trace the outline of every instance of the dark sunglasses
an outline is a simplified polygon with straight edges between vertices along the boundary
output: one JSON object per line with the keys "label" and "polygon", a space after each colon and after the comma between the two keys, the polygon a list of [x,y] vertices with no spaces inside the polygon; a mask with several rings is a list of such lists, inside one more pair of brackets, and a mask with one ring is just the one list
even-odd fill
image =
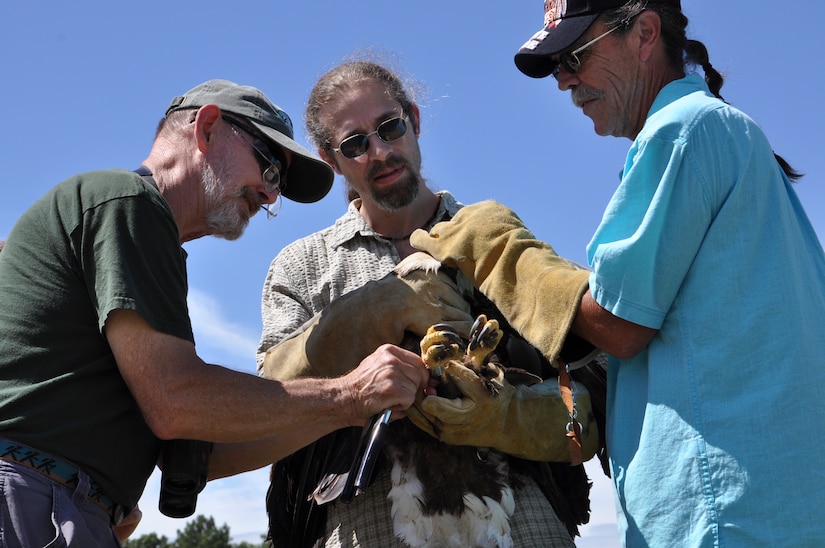
{"label": "dark sunglasses", "polygon": [[369,137],[375,134],[385,143],[390,143],[399,139],[405,135],[407,131],[408,115],[404,115],[388,119],[378,125],[374,132],[366,134],[355,134],[341,141],[338,148],[333,148],[332,150],[340,153],[347,158],[355,158],[364,154],[369,148]]}

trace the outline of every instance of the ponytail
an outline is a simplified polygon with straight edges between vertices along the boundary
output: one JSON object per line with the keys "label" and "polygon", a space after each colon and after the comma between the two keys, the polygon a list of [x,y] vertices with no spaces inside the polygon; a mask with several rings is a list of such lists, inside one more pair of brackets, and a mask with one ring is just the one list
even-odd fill
{"label": "ponytail", "polygon": [[[718,98],[724,102],[724,98],[720,95],[720,90],[724,82],[723,76],[710,64],[707,48],[703,43],[696,40],[687,39],[685,46],[685,62],[701,67],[705,75],[704,79],[710,91]],[[786,176],[792,181],[797,181],[804,175],[797,171],[782,157],[775,153],[773,154]]]}
{"label": "ponytail", "polygon": [[[705,81],[710,91],[718,98],[723,101],[720,91],[724,83],[724,76],[712,66],[706,46],[702,42],[686,38],[686,28],[688,24],[688,20],[678,7],[671,4],[659,3],[654,0],[631,0],[622,7],[605,12],[608,25],[616,25],[620,22],[631,19],[646,9],[655,12],[660,16],[661,24],[662,40],[664,44],[667,61],[671,67],[685,75],[687,66],[697,66],[702,68]],[[804,175],[797,171],[782,157],[774,153],[775,158],[783,171],[790,180],[795,182]]]}
{"label": "ponytail", "polygon": [[691,64],[701,67],[705,75],[705,81],[712,93],[718,98],[724,100],[720,93],[721,88],[724,83],[723,75],[716,70],[709,61],[709,56],[706,46],[700,41],[687,39],[685,46],[685,61]]}

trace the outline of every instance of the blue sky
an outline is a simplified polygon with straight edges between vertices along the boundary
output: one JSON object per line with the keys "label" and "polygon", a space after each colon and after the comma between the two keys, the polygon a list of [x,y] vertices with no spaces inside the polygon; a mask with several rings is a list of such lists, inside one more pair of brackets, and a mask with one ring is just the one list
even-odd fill
{"label": "blue sky", "polygon": [[[299,142],[305,143],[302,112],[308,94],[317,77],[359,48],[373,48],[386,53],[397,68],[427,87],[417,98],[421,107],[424,174],[433,190],[448,188],[465,204],[492,197],[514,208],[533,231],[567,258],[586,263],[584,250],[615,187],[629,141],[595,136],[591,123],[550,80],[532,80],[518,73],[512,55],[542,24],[543,0],[394,2],[386,0],[291,2],[236,0],[232,2],[144,0],[140,2],[9,0],[0,9],[5,25],[0,37],[0,107],[5,126],[0,133],[0,163],[3,167],[0,207],[0,240],[6,237],[18,216],[53,185],[76,172],[113,167],[135,168],[148,155],[155,127],[170,99],[203,81],[220,77],[259,87],[294,118]],[[776,151],[807,175],[796,188],[821,239],[825,236],[825,176],[822,159],[824,116],[821,102],[825,85],[818,52],[825,4],[810,1],[788,13],[781,3],[758,0],[683,0],[690,35],[707,44],[713,64],[726,74],[725,98],[751,115],[765,129]],[[269,262],[285,244],[330,224],[346,209],[340,180],[329,195],[318,204],[302,205],[287,201],[277,219],[254,218],[245,236],[235,243],[208,237],[188,244],[191,310],[199,352],[208,361],[252,373],[260,325],[260,291]],[[199,499],[198,512],[229,526],[236,540],[257,540],[267,527],[263,504],[269,471],[262,470],[210,483]],[[609,484],[595,467],[590,470],[594,480],[593,515],[577,544],[581,547],[615,546],[615,518]],[[186,524],[157,513],[158,475],[154,475],[141,502],[145,517],[136,535],[154,532],[172,537]]]}

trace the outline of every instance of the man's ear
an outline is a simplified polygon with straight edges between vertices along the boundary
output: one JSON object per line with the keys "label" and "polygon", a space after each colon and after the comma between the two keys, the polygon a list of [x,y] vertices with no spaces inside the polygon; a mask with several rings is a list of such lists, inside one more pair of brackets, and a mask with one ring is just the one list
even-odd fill
{"label": "man's ear", "polygon": [[415,136],[418,137],[420,134],[420,112],[418,106],[414,103],[412,103],[410,109],[410,118],[413,128]]}
{"label": "man's ear", "polygon": [[342,175],[337,163],[334,153],[331,149],[324,149],[318,148],[317,151],[318,156],[331,167],[336,174]]}
{"label": "man's ear", "polygon": [[641,61],[646,61],[650,59],[661,35],[661,21],[659,15],[653,11],[648,10],[643,12],[638,16],[637,25],[637,30],[640,41],[639,46],[639,53]]}
{"label": "man's ear", "polygon": [[217,123],[221,118],[221,109],[216,105],[212,104],[208,104],[201,107],[198,111],[195,120],[195,136],[198,149],[203,153],[205,153],[209,145],[214,141]]}

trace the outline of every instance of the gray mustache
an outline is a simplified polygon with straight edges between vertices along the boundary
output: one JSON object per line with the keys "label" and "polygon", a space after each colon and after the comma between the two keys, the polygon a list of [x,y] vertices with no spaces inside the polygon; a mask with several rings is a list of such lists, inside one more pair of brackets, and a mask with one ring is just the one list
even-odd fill
{"label": "gray mustache", "polygon": [[573,102],[577,107],[581,107],[586,102],[592,100],[604,98],[604,94],[601,90],[579,86],[571,91],[571,98]]}

